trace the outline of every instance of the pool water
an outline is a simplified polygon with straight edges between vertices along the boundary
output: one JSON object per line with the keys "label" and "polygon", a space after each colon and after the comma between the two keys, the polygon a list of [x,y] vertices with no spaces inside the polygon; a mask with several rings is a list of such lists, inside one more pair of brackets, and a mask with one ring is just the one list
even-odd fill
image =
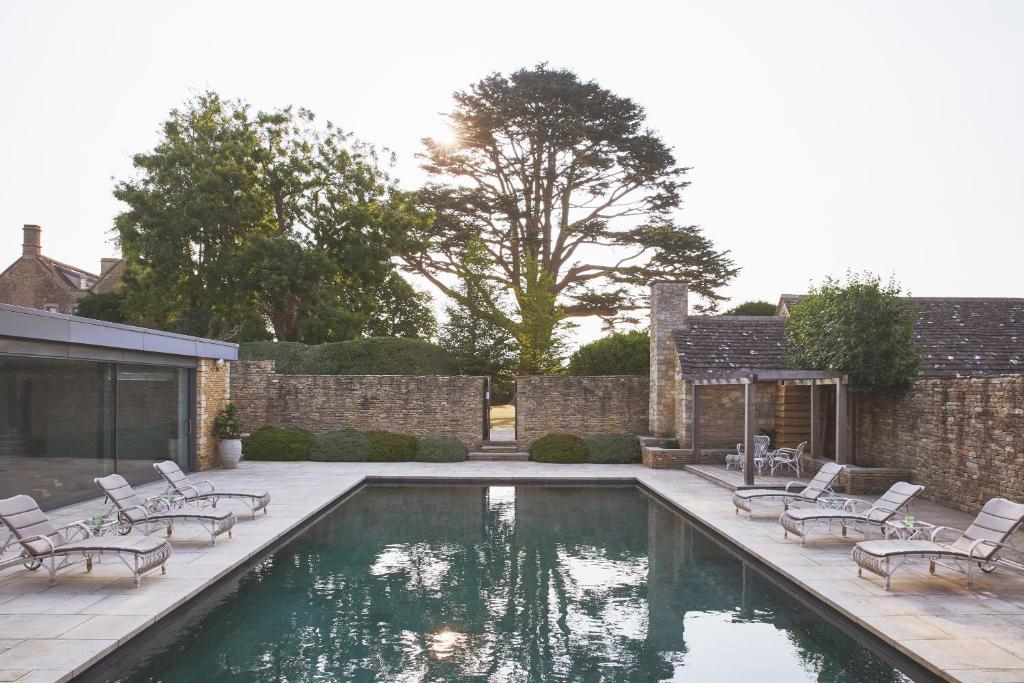
{"label": "pool water", "polygon": [[138,649],[148,657],[111,676],[125,681],[682,681],[905,681],[910,679],[877,654],[827,621],[721,543],[634,487],[369,486],[224,588]]}

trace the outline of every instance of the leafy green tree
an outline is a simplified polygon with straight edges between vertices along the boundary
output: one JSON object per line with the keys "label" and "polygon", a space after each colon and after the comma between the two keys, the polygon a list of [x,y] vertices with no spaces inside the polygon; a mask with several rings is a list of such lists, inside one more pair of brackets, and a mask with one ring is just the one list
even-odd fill
{"label": "leafy green tree", "polygon": [[375,294],[385,287],[391,296],[406,297],[404,304],[415,307],[423,302],[409,296],[412,290],[395,287],[395,268],[391,260],[414,222],[424,220],[390,178],[385,168],[392,160],[329,123],[319,126],[311,112],[289,108],[271,112],[254,112],[246,103],[205,91],[171,113],[154,150],[133,156],[136,176],[118,183],[113,194],[128,206],[114,224],[126,259],[123,306],[129,319],[152,326],[240,340],[266,338],[268,327],[279,340],[321,342],[356,337],[381,305]]}
{"label": "leafy green tree", "polygon": [[570,319],[597,315],[607,322],[630,320],[645,306],[649,280],[685,280],[711,310],[722,297],[715,292],[738,272],[733,262],[694,226],[678,225],[673,215],[680,206],[685,171],[661,138],[645,126],[645,111],[637,104],[567,70],[553,70],[543,64],[508,75],[493,74],[454,96],[455,109],[447,116],[457,138],[456,144],[425,138],[424,167],[432,179],[420,192],[420,201],[436,215],[402,256],[408,267],[423,275],[451,298],[467,303],[447,276],[461,276],[468,245],[481,241],[492,259],[487,278],[512,294],[513,310],[488,309],[486,315],[517,339],[522,373],[552,369],[560,322]]}
{"label": "leafy green tree", "polygon": [[75,315],[82,317],[116,323],[122,323],[126,322],[123,310],[123,294],[119,291],[104,293],[95,293],[91,292],[82,297],[77,303]]}
{"label": "leafy green tree", "polygon": [[776,305],[762,300],[744,302],[726,311],[723,315],[740,316],[774,316],[776,312]]}
{"label": "leafy green tree", "polygon": [[581,346],[570,358],[567,369],[568,375],[650,375],[650,339],[647,331],[630,331],[623,333],[614,333]]}
{"label": "leafy green tree", "polygon": [[798,368],[841,371],[849,374],[852,387],[863,390],[881,389],[905,384],[917,374],[922,354],[914,339],[914,316],[900,287],[892,280],[884,284],[877,275],[849,273],[845,283],[829,278],[794,305],[786,322],[787,360]]}
{"label": "leafy green tree", "polygon": [[461,278],[454,288],[461,296],[445,309],[446,319],[439,336],[439,344],[455,358],[461,374],[472,375],[486,375],[492,377],[492,404],[502,404],[511,400],[514,390],[514,369],[516,362],[516,342],[508,331],[486,313],[492,310],[506,311],[507,299],[499,286],[486,277],[491,267],[490,257],[481,242],[468,244],[461,266]]}

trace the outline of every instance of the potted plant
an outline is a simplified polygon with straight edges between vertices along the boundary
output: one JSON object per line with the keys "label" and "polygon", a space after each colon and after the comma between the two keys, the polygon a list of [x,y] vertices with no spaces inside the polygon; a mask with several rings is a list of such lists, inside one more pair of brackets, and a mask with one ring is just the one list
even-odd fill
{"label": "potted plant", "polygon": [[241,436],[243,429],[241,422],[237,415],[237,407],[232,403],[228,403],[214,421],[212,433],[218,440],[218,452],[222,465],[226,469],[232,469],[236,468],[242,454]]}

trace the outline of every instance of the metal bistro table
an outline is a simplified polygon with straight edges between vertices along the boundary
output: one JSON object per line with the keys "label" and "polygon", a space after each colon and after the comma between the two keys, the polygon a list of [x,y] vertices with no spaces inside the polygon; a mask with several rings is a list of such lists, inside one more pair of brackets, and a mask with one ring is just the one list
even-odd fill
{"label": "metal bistro table", "polygon": [[885,521],[882,529],[885,539],[914,540],[930,540],[932,530],[935,529],[935,525],[914,518],[904,517],[906,518],[892,519]]}

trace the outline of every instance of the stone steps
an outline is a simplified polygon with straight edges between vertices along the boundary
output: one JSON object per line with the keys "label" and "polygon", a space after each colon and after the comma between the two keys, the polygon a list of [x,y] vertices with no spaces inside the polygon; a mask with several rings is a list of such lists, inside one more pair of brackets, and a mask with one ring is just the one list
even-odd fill
{"label": "stone steps", "polygon": [[529,453],[520,451],[492,451],[482,450],[468,453],[467,460],[472,461],[510,462],[519,461],[525,461],[529,460]]}

